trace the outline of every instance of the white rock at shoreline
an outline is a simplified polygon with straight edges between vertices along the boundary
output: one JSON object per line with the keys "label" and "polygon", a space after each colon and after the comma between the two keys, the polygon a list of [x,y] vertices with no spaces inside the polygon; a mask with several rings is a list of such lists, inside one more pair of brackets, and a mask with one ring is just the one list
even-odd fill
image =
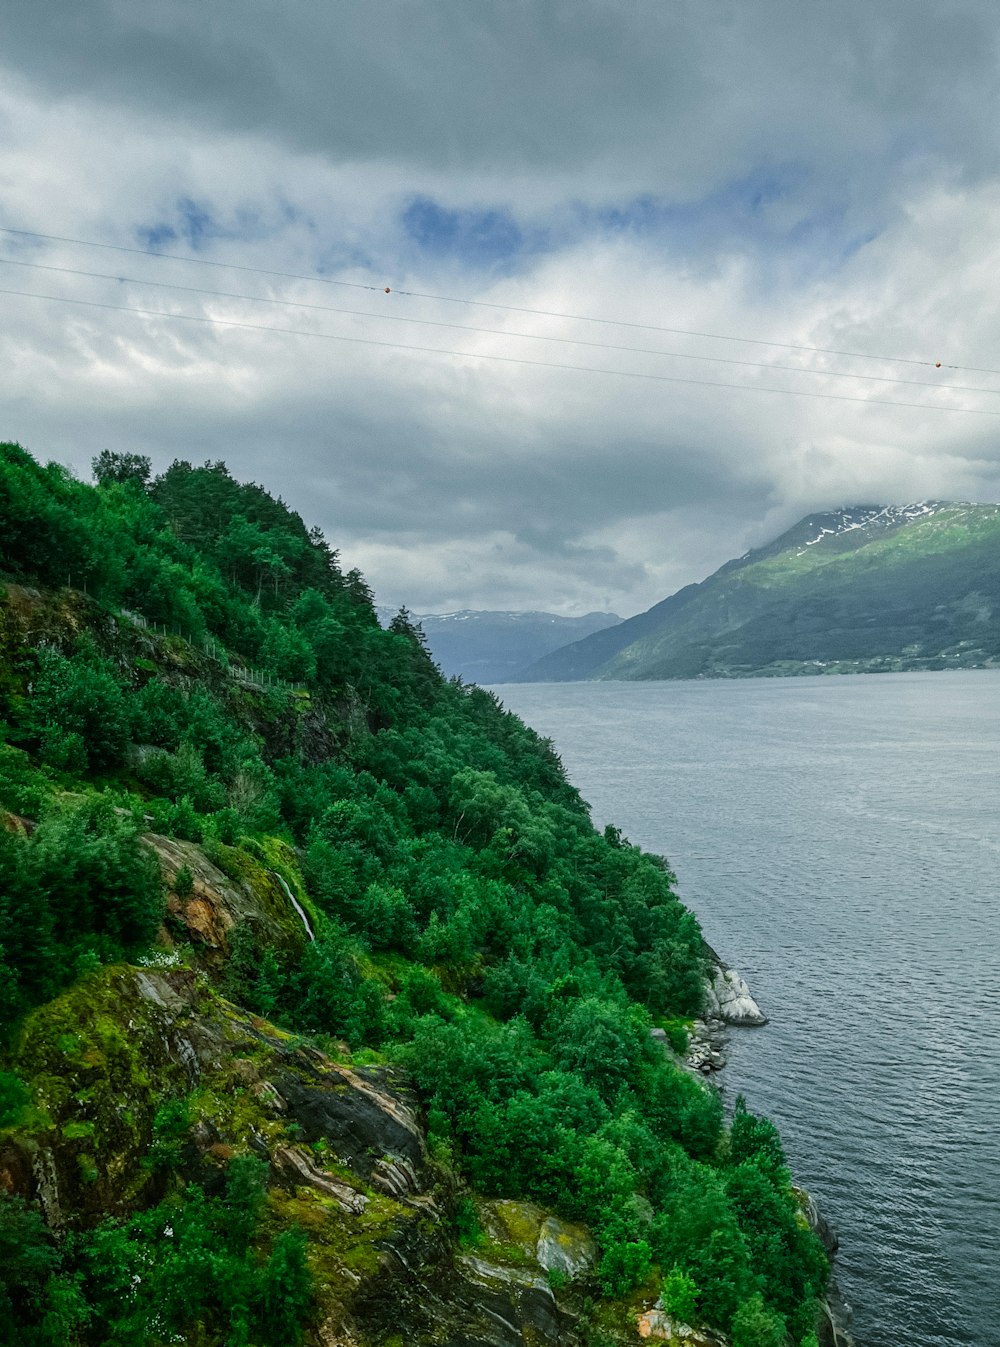
{"label": "white rock at shoreline", "polygon": [[755,1001],[746,982],[740,974],[733,969],[719,966],[706,989],[706,1018],[716,1017],[725,1023],[733,1025],[762,1025],[767,1023],[767,1019]]}

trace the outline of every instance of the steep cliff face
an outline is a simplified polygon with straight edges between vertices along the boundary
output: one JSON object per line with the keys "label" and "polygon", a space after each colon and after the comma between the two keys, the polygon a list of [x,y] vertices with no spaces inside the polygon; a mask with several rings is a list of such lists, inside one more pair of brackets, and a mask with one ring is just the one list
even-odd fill
{"label": "steep cliff face", "polygon": [[[602,1308],[596,1321],[586,1307],[596,1288],[597,1249],[588,1231],[531,1202],[487,1199],[468,1193],[444,1158],[433,1159],[419,1105],[403,1073],[385,1066],[351,1066],[231,1003],[218,990],[233,930],[249,925],[280,948],[306,942],[308,915],[291,904],[302,885],[294,852],[280,841],[257,840],[253,849],[216,847],[213,860],[196,844],[148,833],[143,841],[159,859],[168,899],[160,950],[141,965],[120,965],[96,971],[25,1019],[10,1063],[30,1091],[30,1107],[20,1124],[0,1131],[0,1187],[39,1205],[49,1226],[61,1235],[150,1208],[173,1186],[197,1184],[207,1195],[222,1193],[233,1157],[250,1153],[267,1164],[267,1204],[261,1239],[266,1247],[285,1229],[305,1231],[316,1304],[305,1340],[319,1347],[582,1347],[593,1342],[634,1344],[640,1341],[718,1347],[724,1338],[692,1329],[663,1310],[654,1283]],[[182,1122],[164,1143],[163,1114],[178,1105]],[[463,1206],[473,1213],[471,1233],[456,1216]]]}
{"label": "steep cliff face", "polygon": [[31,1122],[0,1134],[0,1184],[28,1199],[37,1199],[53,1229],[80,1228],[109,1213],[123,1216],[161,1195],[166,1173],[148,1163],[157,1143],[157,1119],[166,1102],[184,1101],[187,1121],[176,1147],[174,1174],[211,1192],[221,1189],[229,1161],[238,1153],[256,1154],[268,1165],[266,1235],[294,1225],[306,1231],[318,1305],[309,1340],[323,1344],[430,1343],[469,1347],[522,1347],[534,1343],[576,1344],[575,1316],[557,1302],[546,1273],[587,1274],[594,1256],[586,1236],[538,1210],[520,1224],[538,1227],[533,1240],[511,1241],[509,1204],[483,1204],[482,1218],[490,1233],[473,1252],[459,1250],[451,1218],[458,1193],[451,1175],[431,1160],[415,1100],[401,1077],[387,1068],[349,1068],[223,1000],[197,970],[168,966],[105,968],[28,1018],[15,1061],[33,1096]]}
{"label": "steep cliff face", "polygon": [[[143,966],[118,965],[94,973],[26,1019],[12,1063],[29,1088],[32,1103],[26,1122],[0,1131],[0,1187],[40,1205],[53,1231],[85,1228],[110,1214],[123,1218],[160,1200],[168,1183],[198,1184],[208,1195],[222,1191],[233,1156],[252,1153],[268,1165],[264,1243],[293,1226],[305,1233],[317,1304],[305,1340],[317,1347],[582,1347],[594,1342],[632,1344],[647,1341],[678,1347],[726,1347],[725,1337],[689,1326],[667,1312],[652,1286],[603,1307],[596,1321],[586,1310],[598,1253],[588,1231],[531,1202],[472,1198],[446,1164],[432,1157],[419,1105],[403,1074],[386,1066],[349,1066],[224,999],[207,972],[166,949]],[[278,932],[290,925],[267,883],[234,885],[194,846],[149,837],[170,879],[182,865],[198,878],[186,902],[170,902],[202,949],[208,970],[234,919],[273,922]],[[182,1103],[184,1126],[173,1134],[169,1164],[156,1163],[165,1104]],[[825,1306],[819,1341],[827,1347],[850,1347],[850,1338]],[[804,1192],[802,1210],[833,1252],[836,1242]],[[455,1213],[462,1204],[474,1211],[475,1238],[461,1238]]]}
{"label": "steep cliff face", "polygon": [[243,924],[252,927],[262,943],[284,951],[299,951],[311,937],[316,918],[299,877],[298,862],[290,846],[274,838],[255,845],[256,855],[246,847],[216,846],[212,861],[200,846],[181,839],[148,834],[142,839],[158,858],[168,894],[167,920],[179,925],[211,966],[220,968],[229,949],[231,933]]}
{"label": "steep cliff face", "polygon": [[[218,847],[214,863],[200,845],[150,834],[143,841],[159,858],[169,900],[161,950],[142,965],[102,968],[26,1018],[10,1063],[29,1090],[30,1104],[21,1124],[0,1130],[0,1188],[39,1205],[50,1228],[61,1235],[151,1207],[177,1182],[220,1194],[234,1156],[252,1154],[267,1164],[267,1207],[261,1238],[266,1246],[284,1229],[305,1231],[316,1305],[305,1339],[318,1347],[539,1347],[581,1347],[581,1292],[590,1288],[597,1252],[588,1232],[533,1204],[471,1198],[447,1164],[432,1159],[418,1102],[403,1073],[384,1066],[349,1066],[225,999],[216,986],[232,932],[246,923],[280,947],[306,941],[308,916],[292,906],[292,890],[300,887],[295,855],[281,842],[256,843],[262,859],[243,848]],[[454,1216],[462,1202],[474,1212],[475,1238],[461,1240]],[[169,1105],[181,1105],[182,1126],[174,1127],[165,1156],[162,1121]],[[614,1337],[634,1338],[627,1315]],[[182,956],[175,941],[190,941]]]}

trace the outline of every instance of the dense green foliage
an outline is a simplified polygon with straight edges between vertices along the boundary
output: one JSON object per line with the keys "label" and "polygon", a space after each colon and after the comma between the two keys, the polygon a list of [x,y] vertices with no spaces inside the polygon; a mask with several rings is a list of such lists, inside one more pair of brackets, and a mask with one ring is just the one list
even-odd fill
{"label": "dense green foliage", "polygon": [[118,819],[109,800],[100,798],[51,809],[28,840],[0,830],[0,1013],[9,1021],[22,1009],[51,997],[71,978],[94,962],[108,962],[146,950],[161,921],[162,904],[159,868],[151,855],[136,846],[136,824]]}
{"label": "dense green foliage", "polygon": [[124,1222],[105,1220],[93,1230],[71,1235],[59,1247],[31,1207],[0,1190],[0,1328],[6,1341],[24,1347],[57,1347],[70,1341],[98,1347],[144,1347],[153,1342],[219,1341],[233,1347],[259,1342],[276,1347],[297,1347],[311,1299],[303,1238],[295,1230],[280,1234],[266,1255],[255,1247],[263,1209],[266,1166],[249,1155],[231,1161],[224,1196],[209,1198],[196,1185]]}
{"label": "dense green foliage", "polygon": [[[672,1293],[701,1318],[763,1347],[786,1325],[797,1343],[811,1330],[828,1266],[797,1209],[774,1128],[739,1109],[729,1134],[717,1096],[670,1059],[648,1034],[653,1022],[689,1019],[701,1008],[705,953],[697,923],[677,900],[664,862],[627,844],[613,827],[600,836],[551,748],[484,691],[442,679],[405,611],[383,631],[361,576],[343,573],[325,541],[259,487],[237,484],[221,464],[176,464],[154,481],[144,459],[107,454],[95,463],[96,488],[9,445],[0,448],[0,569],[12,582],[47,586],[48,598],[9,585],[0,645],[0,806],[38,825],[0,833],[0,1014],[13,1033],[23,1012],[96,963],[130,957],[149,945],[163,915],[158,873],[138,835],[147,829],[194,841],[227,873],[281,837],[297,849],[317,925],[315,941],[279,950],[250,925],[235,930],[221,977],[225,994],[290,1029],[382,1053],[407,1065],[423,1094],[437,1146],[484,1193],[530,1196],[592,1226],[600,1247],[600,1287],[614,1297],[670,1268]],[[3,1218],[26,1230],[27,1261],[10,1263],[8,1314],[39,1342],[86,1342],[95,1316],[114,1324],[106,1342],[168,1341],[196,1304],[209,1343],[293,1343],[308,1305],[300,1246],[291,1234],[266,1255],[239,1214],[234,1160],[228,1195],[210,1198],[177,1182],[163,1206],[55,1245],[29,1209],[8,1204]],[[172,1174],[174,1120],[165,1113],[148,1162]],[[14,1082],[7,1110],[23,1107]],[[139,1274],[144,1290],[119,1294]]]}
{"label": "dense green foliage", "polygon": [[538,681],[587,678],[658,679],[810,674],[984,667],[1000,663],[1000,507],[993,505],[942,505],[898,509],[871,507],[810,516],[770,544],[727,563],[702,583],[687,587],[645,612],[543,658],[522,676]]}

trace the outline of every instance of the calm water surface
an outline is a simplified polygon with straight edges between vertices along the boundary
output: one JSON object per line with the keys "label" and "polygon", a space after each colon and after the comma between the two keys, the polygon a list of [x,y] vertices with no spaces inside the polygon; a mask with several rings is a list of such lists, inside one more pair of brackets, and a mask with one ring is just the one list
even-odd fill
{"label": "calm water surface", "polygon": [[734,1031],[724,1085],[779,1123],[794,1172],[813,1192],[840,1234],[839,1277],[860,1347],[1000,1347],[1000,954],[997,877],[1000,854],[1000,671],[724,682],[509,685],[496,689],[507,706],[553,741],[600,825],[613,820],[640,846],[667,854],[712,946],[744,973],[772,1023],[765,1029]]}

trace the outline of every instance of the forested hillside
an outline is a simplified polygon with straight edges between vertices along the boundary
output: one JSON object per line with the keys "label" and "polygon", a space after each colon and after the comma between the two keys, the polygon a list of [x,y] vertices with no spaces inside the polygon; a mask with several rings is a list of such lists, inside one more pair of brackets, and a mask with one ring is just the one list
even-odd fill
{"label": "forested hillside", "polygon": [[701,583],[687,586],[648,611],[544,657],[518,676],[523,681],[779,676],[991,667],[1000,661],[1000,505],[925,503],[911,506],[861,506],[808,516],[773,542],[729,562]]}
{"label": "forested hillside", "polygon": [[[729,1132],[717,1096],[649,1035],[660,1024],[677,1048],[701,1004],[706,955],[696,920],[677,900],[668,868],[609,829],[600,836],[550,746],[479,688],[443,679],[405,611],[382,630],[362,576],[344,571],[322,536],[259,486],[237,483],[222,464],[175,463],[158,479],[136,455],[102,454],[92,486],[10,444],[0,447],[0,1008],[5,1041],[0,1101],[0,1337],[27,1346],[188,1343],[215,1345],[494,1343],[468,1284],[487,1305],[502,1281],[519,1305],[552,1303],[544,1340],[599,1345],[634,1338],[636,1313],[661,1296],[664,1314],[729,1333],[734,1347],[810,1343],[828,1274],[827,1258],[805,1224],[773,1126],[739,1108]],[[522,1246],[497,1234],[498,1199],[528,1201],[593,1235],[597,1257],[525,1268]],[[413,1130],[418,1104],[430,1139]]]}

